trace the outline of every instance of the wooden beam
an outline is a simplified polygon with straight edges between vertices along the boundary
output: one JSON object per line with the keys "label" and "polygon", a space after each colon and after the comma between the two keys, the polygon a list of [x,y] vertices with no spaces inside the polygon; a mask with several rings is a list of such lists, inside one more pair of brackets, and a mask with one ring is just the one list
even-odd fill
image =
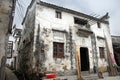
{"label": "wooden beam", "polygon": [[78,80],[81,80],[81,67],[80,63],[81,65],[80,56],[80,49],[77,45],[76,50],[76,64],[78,76]]}
{"label": "wooden beam", "polygon": [[107,41],[106,36],[105,37],[105,41],[107,53],[108,60],[109,68],[109,73],[112,77],[113,76],[117,75],[116,71],[113,65],[113,62],[111,56],[112,55],[114,54],[110,53],[110,52]]}

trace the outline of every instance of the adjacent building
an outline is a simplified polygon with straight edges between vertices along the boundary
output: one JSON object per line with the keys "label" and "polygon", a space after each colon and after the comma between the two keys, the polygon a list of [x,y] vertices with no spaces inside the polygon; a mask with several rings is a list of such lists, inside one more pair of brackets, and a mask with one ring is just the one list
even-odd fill
{"label": "adjacent building", "polygon": [[[33,0],[28,8],[24,19],[22,23],[23,25],[23,29],[19,45],[18,55],[19,69],[21,69],[28,74],[30,74],[35,71],[38,71],[39,69],[44,72],[55,72],[59,74],[57,75],[76,75],[77,73],[77,69],[76,65],[77,65],[76,57],[77,53],[76,48],[80,54],[78,56],[80,59],[80,65],[79,67],[82,72],[86,72],[88,74],[93,73],[95,69],[97,70],[103,67],[102,72],[106,72],[107,71],[107,67],[109,66],[107,53],[109,49],[109,53],[113,54],[113,51],[111,38],[108,18],[109,18],[108,14],[105,15],[100,18],[98,18],[79,12],[69,9],[65,8],[52,4],[40,1],[35,1]],[[107,49],[106,46],[106,42],[107,44]],[[26,63],[28,64],[23,64]],[[92,69],[95,68],[94,70]]]}
{"label": "adjacent building", "polygon": [[4,69],[5,71],[6,56],[7,58],[6,54],[7,56],[7,52],[8,38],[9,34],[11,34],[12,25],[13,17],[13,13],[15,6],[15,0],[0,0],[0,80],[4,80],[5,76]]}
{"label": "adjacent building", "polygon": [[[115,59],[118,66],[120,66],[120,57],[119,59],[120,55],[120,36],[112,36],[112,41],[114,53]],[[120,72],[120,69],[119,70]]]}
{"label": "adjacent building", "polygon": [[7,59],[6,63],[7,67],[11,68],[12,69],[17,70],[17,66],[18,67],[17,65],[18,61],[17,63],[18,59],[17,61],[18,57],[17,59],[18,55],[18,47],[21,35],[21,33],[22,29],[18,28],[17,29],[15,25],[12,29],[12,35],[9,36],[9,39],[7,53]]}

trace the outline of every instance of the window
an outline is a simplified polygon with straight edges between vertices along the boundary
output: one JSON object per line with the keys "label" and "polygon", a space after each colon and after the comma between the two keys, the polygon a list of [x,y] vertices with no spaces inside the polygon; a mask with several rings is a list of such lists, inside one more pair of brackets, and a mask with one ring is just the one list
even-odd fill
{"label": "window", "polygon": [[100,57],[101,58],[105,58],[104,47],[99,47]]}
{"label": "window", "polygon": [[88,21],[86,20],[75,17],[74,18],[74,23],[76,24],[83,25],[87,25]]}
{"label": "window", "polygon": [[11,58],[12,57],[13,47],[13,41],[9,41],[8,43],[7,54],[7,58]]}
{"label": "window", "polygon": [[60,40],[64,40],[64,34],[65,36],[64,32],[58,31],[53,31],[53,39]]}
{"label": "window", "polygon": [[57,18],[61,19],[62,17],[62,15],[60,11],[56,11],[56,18]]}
{"label": "window", "polygon": [[62,43],[54,42],[53,45],[53,57],[56,58],[64,58],[64,43]]}
{"label": "window", "polygon": [[101,28],[101,23],[97,22],[98,29],[99,28]]}

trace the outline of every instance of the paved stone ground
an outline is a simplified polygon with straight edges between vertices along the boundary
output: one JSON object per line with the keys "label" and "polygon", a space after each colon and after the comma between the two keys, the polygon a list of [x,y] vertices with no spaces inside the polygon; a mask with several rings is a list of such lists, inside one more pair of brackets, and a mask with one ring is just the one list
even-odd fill
{"label": "paved stone ground", "polygon": [[[98,79],[98,78],[97,74],[92,74],[88,76],[82,76],[83,80],[120,80],[120,76],[108,76],[108,74],[107,73],[102,76],[105,78],[101,79]],[[18,80],[16,76],[12,71],[13,70],[11,70],[7,68],[6,69],[6,80]],[[77,80],[77,75],[73,75],[75,76],[64,76],[58,77],[55,79],[42,79],[45,80]]]}
{"label": "paved stone ground", "polygon": [[113,77],[105,77],[102,79],[97,79],[100,80],[120,80],[120,76],[115,76]]}
{"label": "paved stone ground", "polygon": [[120,76],[109,76],[109,74],[108,73],[104,73],[103,75],[103,79],[99,79],[97,74],[92,74],[88,76],[82,76],[83,78],[83,80],[120,80]]}
{"label": "paved stone ground", "polygon": [[7,68],[6,68],[5,72],[6,80],[18,80],[16,76],[12,71],[13,70],[11,70]]}
{"label": "paved stone ground", "polygon": [[[82,80],[120,80],[120,76],[108,77],[106,76],[102,79],[98,79],[98,77],[96,76],[90,76],[92,77],[88,76],[90,77],[84,77],[84,79]],[[77,80],[77,76],[65,76],[63,77],[58,77],[54,79],[42,79],[45,80]]]}
{"label": "paved stone ground", "polygon": [[[104,73],[103,76],[104,78],[103,79],[99,79],[97,74],[92,74],[84,76],[82,76],[83,79],[81,80],[120,80],[120,76],[109,76],[109,74],[108,73]],[[55,79],[43,79],[46,80],[77,80],[77,75],[73,75],[75,76],[62,76],[64,77],[60,76],[62,77],[58,77]]]}

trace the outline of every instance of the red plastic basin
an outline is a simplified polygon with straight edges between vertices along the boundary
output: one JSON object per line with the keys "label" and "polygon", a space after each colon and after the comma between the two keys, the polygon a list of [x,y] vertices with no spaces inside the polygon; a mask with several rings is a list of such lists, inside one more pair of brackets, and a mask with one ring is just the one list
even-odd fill
{"label": "red plastic basin", "polygon": [[46,74],[46,78],[48,79],[52,78],[56,78],[56,73],[48,73],[50,74]]}

